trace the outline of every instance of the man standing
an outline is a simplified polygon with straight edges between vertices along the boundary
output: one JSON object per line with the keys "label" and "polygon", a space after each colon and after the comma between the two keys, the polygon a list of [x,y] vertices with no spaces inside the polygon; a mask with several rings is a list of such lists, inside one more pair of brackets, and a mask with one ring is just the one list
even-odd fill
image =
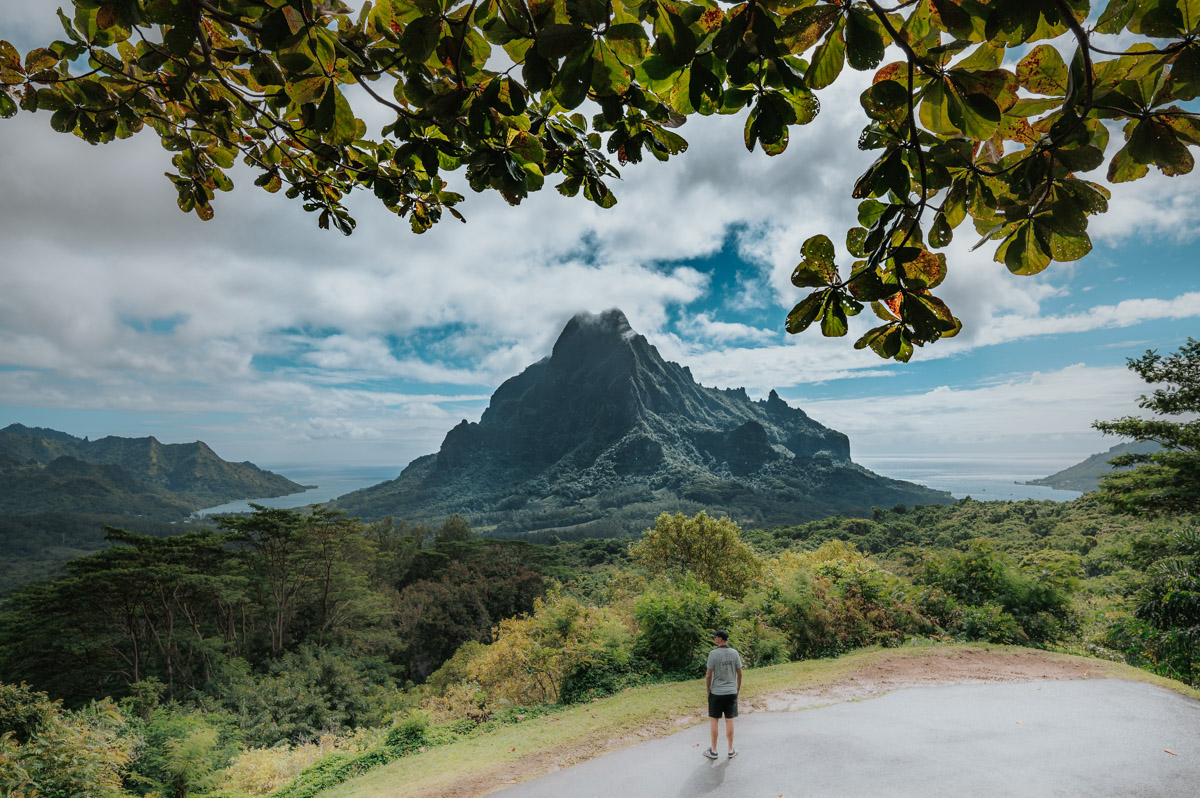
{"label": "man standing", "polygon": [[717,759],[717,748],[719,719],[724,716],[725,720],[729,759],[735,757],[738,753],[734,746],[734,719],[738,714],[737,700],[742,680],[742,661],[738,652],[728,645],[728,632],[722,629],[714,631],[713,642],[716,647],[709,653],[707,661],[706,684],[710,722],[711,746],[703,754],[710,759]]}

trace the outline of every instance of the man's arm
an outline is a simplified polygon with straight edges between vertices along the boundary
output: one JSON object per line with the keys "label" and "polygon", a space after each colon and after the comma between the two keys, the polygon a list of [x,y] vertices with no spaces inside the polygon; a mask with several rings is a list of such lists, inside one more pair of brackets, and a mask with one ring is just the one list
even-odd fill
{"label": "man's arm", "polygon": [[743,669],[739,667],[736,671],[737,692],[740,693],[742,682]]}
{"label": "man's arm", "polygon": [[[713,677],[713,668],[708,668],[706,672],[706,693],[711,695],[711,684]],[[740,682],[740,671],[739,673],[739,684]]]}

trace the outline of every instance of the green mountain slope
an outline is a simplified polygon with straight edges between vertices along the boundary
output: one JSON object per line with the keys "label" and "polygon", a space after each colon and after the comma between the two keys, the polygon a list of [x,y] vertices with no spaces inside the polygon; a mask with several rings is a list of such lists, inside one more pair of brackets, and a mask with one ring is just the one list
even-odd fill
{"label": "green mountain slope", "polygon": [[[68,510],[80,512],[121,512],[116,509],[99,509],[97,503],[119,507],[118,495],[126,497],[129,514],[142,514],[142,510],[154,506],[155,516],[185,516],[191,511],[240,499],[287,495],[305,489],[299,484],[249,463],[231,463],[220,458],[205,443],[163,444],[152,437],[136,438],[107,437],[93,441],[78,438],[61,432],[13,424],[0,431],[0,478],[4,493],[0,497],[0,512],[21,513]],[[85,469],[81,464],[89,464],[98,468]]]}
{"label": "green mountain slope", "polygon": [[165,490],[140,483],[119,466],[88,463],[69,456],[60,456],[44,466],[30,461],[24,465],[0,470],[0,515],[25,515],[66,510],[81,513],[120,514],[158,518],[178,518],[187,516],[193,509],[188,503]]}
{"label": "green mountain slope", "polygon": [[1151,442],[1130,442],[1113,446],[1107,451],[1093,455],[1081,462],[1046,477],[1030,481],[1025,484],[1045,486],[1065,490],[1073,490],[1086,492],[1098,490],[1100,477],[1114,470],[1108,462],[1117,456],[1130,453],[1142,454],[1155,452],[1159,450],[1158,444]]}
{"label": "green mountain slope", "polygon": [[664,360],[646,338],[633,331],[619,309],[599,315],[581,314],[566,324],[550,355],[499,386],[479,423],[463,422],[448,432],[438,453],[415,459],[397,479],[340,497],[336,506],[367,518],[391,515],[412,520],[433,520],[460,512],[490,535],[513,536],[536,532],[569,537],[617,535],[640,532],[660,511],[723,512],[744,523],[789,523],[837,514],[864,515],[875,505],[950,503],[950,494],[877,475],[851,462],[848,437],[816,422],[772,392],[767,400],[751,401],[744,389],[720,390],[698,385],[687,368]]}

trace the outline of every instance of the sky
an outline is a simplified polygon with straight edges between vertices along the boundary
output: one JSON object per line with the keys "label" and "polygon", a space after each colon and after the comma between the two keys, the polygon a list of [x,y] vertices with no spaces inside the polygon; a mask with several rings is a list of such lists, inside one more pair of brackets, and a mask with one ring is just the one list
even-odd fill
{"label": "sky", "polygon": [[[678,131],[691,142],[687,153],[664,165],[654,161],[623,168],[616,207],[607,211],[547,189],[513,209],[496,195],[465,192],[465,225],[449,219],[420,237],[365,194],[349,202],[359,226],[351,237],[320,229],[298,204],[255,188],[249,170],[234,171],[235,192],[218,195],[211,223],[177,211],[167,153],[150,132],[100,147],[50,130],[45,112],[0,121],[0,425],[47,426],[85,437],[153,435],[165,443],[205,440],[225,459],[266,465],[397,466],[434,450],[460,419],[477,420],[498,384],[546,354],[571,315],[618,307],[667,359],[687,365],[704,386],[743,387],[756,399],[773,390],[817,420],[850,435],[853,456],[1060,456],[1064,466],[1116,443],[1091,429],[1091,421],[1133,413],[1144,386],[1125,364],[1148,349],[1170,351],[1198,332],[1200,281],[1194,252],[1200,232],[1197,177],[1152,177],[1115,188],[1109,214],[1091,218],[1092,254],[1033,277],[1014,277],[983,248],[971,253],[973,233],[965,223],[949,250],[951,274],[938,292],[965,324],[959,337],[919,349],[907,365],[884,360],[851,344],[875,319],[866,311],[843,340],[784,333],[786,312],[807,293],[788,282],[804,239],[822,231],[839,243],[857,215],[849,189],[873,157],[854,146],[864,120],[857,98],[870,76],[852,74],[818,95],[823,109],[814,124],[792,130],[791,145],[781,157],[746,152],[740,138],[744,117],[694,118]],[[6,9],[0,35],[24,51],[60,36],[53,0],[30,0]],[[355,108],[375,132],[389,119],[362,103]]]}

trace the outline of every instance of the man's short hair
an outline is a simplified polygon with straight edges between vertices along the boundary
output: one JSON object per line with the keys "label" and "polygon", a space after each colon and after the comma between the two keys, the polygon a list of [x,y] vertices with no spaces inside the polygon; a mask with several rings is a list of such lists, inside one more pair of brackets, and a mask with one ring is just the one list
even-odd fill
{"label": "man's short hair", "polygon": [[729,634],[726,630],[722,629],[718,629],[713,632],[714,637],[717,637],[728,642]]}

